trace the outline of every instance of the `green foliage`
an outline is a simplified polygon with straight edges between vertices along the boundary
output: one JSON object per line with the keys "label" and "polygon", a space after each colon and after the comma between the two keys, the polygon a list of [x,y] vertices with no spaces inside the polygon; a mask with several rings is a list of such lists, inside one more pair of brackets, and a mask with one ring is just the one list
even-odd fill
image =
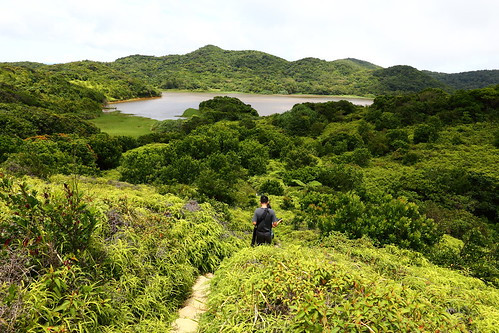
{"label": "green foliage", "polygon": [[433,72],[426,72],[427,74],[452,87],[456,89],[472,89],[485,88],[485,87],[497,84],[499,81],[499,70],[477,70],[479,71],[474,71],[450,74]]}
{"label": "green foliage", "polygon": [[[485,287],[473,281],[459,280],[486,297],[472,296],[464,288],[450,292],[447,285],[457,278],[446,272],[444,277],[436,277],[436,268],[425,264],[422,269],[420,261],[409,253],[376,250],[357,244],[359,250],[336,237],[332,243],[343,247],[342,253],[355,253],[360,259],[349,258],[335,251],[293,246],[285,248],[260,247],[242,250],[230,259],[224,262],[213,280],[209,303],[210,308],[202,320],[200,329],[204,332],[252,331],[273,332],[294,331],[298,332],[375,331],[417,331],[421,332],[483,330],[490,326],[484,316],[491,315],[497,323],[497,311],[492,309],[497,302],[492,295],[485,296],[489,291],[497,295],[497,291]],[[389,275],[393,271],[387,267],[411,271],[405,274]],[[451,292],[455,297],[449,305],[446,300]],[[431,277],[424,278],[424,271],[431,272]],[[424,281],[428,281],[432,288],[425,286]],[[483,307],[477,307],[473,302],[477,302]]]}
{"label": "green foliage", "polygon": [[[171,195],[159,195],[151,188],[138,188],[122,183],[110,184],[106,180],[82,179],[78,182],[78,192],[60,183],[70,179],[59,177],[51,179],[52,184],[26,178],[29,184],[23,184],[6,177],[2,177],[2,195],[0,199],[0,240],[4,245],[0,252],[0,309],[8,322],[0,321],[1,331],[68,331],[83,332],[136,331],[145,325],[155,331],[164,331],[187,295],[196,273],[214,271],[221,261],[240,247],[240,241],[230,236],[218,221],[227,216],[218,213],[209,205],[183,201]],[[63,192],[58,191],[57,187],[63,187]]]}
{"label": "green foliage", "polygon": [[244,103],[236,98],[224,96],[217,96],[213,98],[213,99],[201,102],[199,105],[199,111],[202,117],[204,117],[218,121],[226,119],[231,120],[238,120],[243,119],[247,117],[258,117],[258,112],[249,105]]}
{"label": "green foliage", "polygon": [[395,66],[384,69],[379,69],[373,72],[373,76],[379,80],[380,91],[393,91],[414,92],[418,92],[426,88],[442,88],[446,85],[427,74],[409,66]]}
{"label": "green foliage", "polygon": [[33,137],[25,141],[18,151],[9,155],[8,159],[4,163],[6,169],[15,174],[22,175],[26,174],[41,177],[47,177],[56,173],[69,174],[73,173],[82,174],[96,174],[98,171],[96,164],[96,156],[84,139],[63,135],[55,135],[51,136],[41,136]]}
{"label": "green foliage", "polygon": [[39,261],[42,267],[46,267],[65,255],[78,252],[85,249],[96,226],[96,219],[82,200],[82,196],[77,189],[73,189],[65,183],[63,195],[52,196],[45,191],[42,201],[37,198],[37,191],[29,189],[26,184],[14,184],[10,178],[2,177],[0,197],[10,209],[10,216],[2,221],[0,242],[4,244],[12,244],[15,248],[22,247],[28,250],[33,257]]}
{"label": "green foliage", "polygon": [[414,130],[413,140],[415,144],[419,143],[423,143],[434,142],[438,139],[438,132],[436,128],[425,124],[422,124],[417,126]]}
{"label": "green foliage", "polygon": [[101,134],[90,137],[89,144],[96,155],[97,159],[96,162],[98,166],[101,170],[106,170],[116,168],[119,164],[122,153],[122,148],[119,143],[118,139],[110,137],[106,134]]}
{"label": "green foliage", "polygon": [[270,195],[274,195],[281,196],[284,194],[284,189],[279,181],[271,179],[269,179],[262,183],[259,189],[259,193]]}
{"label": "green foliage", "polygon": [[[259,118],[253,109],[236,99],[218,97],[200,104],[199,116],[154,124],[127,117],[135,125],[129,136],[110,137],[83,121],[98,114],[105,95],[147,92],[149,88],[116,71],[107,70],[119,63],[133,68],[136,58],[151,66],[136,69],[135,74],[157,72],[150,80],[197,90],[242,85],[249,91],[317,92],[375,91],[381,82],[397,90],[406,84],[404,74],[416,79],[404,89],[433,82],[410,67],[385,69],[363,82],[377,67],[350,58],[332,63],[311,58],[291,63],[259,52],[228,52],[208,46],[185,57],[130,57],[107,65],[89,62],[52,66],[29,64],[0,66],[0,160],[7,173],[45,177],[49,182],[24,176],[23,181],[5,178],[0,204],[0,330],[8,332],[39,331],[116,332],[167,331],[196,274],[215,270],[224,259],[224,266],[216,275],[211,309],[202,331],[218,331],[493,331],[497,326],[497,290],[465,274],[498,286],[498,153],[497,148],[498,86],[450,93],[438,88],[402,95],[378,96],[371,107],[357,107],[347,101],[299,104],[285,114]],[[237,234],[248,240],[251,229],[249,207],[254,208],[257,191],[273,194],[272,204],[284,221],[275,232],[279,248],[244,249],[237,258],[226,259],[243,244],[231,235]],[[107,179],[68,177],[55,174],[97,174],[104,169]],[[163,76],[163,59],[178,70]],[[338,80],[339,75],[355,79],[355,84]],[[122,92],[121,77],[131,85]],[[112,125],[118,132],[130,125]],[[223,77],[235,65],[238,71]],[[429,264],[429,260],[455,272]],[[117,79],[117,85],[105,83]]]}
{"label": "green foliage", "polygon": [[409,203],[403,198],[395,199],[388,195],[383,196],[371,195],[366,199],[362,200],[359,196],[351,192],[346,193],[335,196],[310,192],[301,199],[302,210],[305,214],[304,218],[310,227],[318,227],[323,235],[333,231],[341,231],[353,238],[370,237],[380,244],[396,244],[401,247],[422,250],[438,242],[442,234],[434,222],[419,213],[418,207],[413,203]]}
{"label": "green foliage", "polygon": [[50,74],[38,69],[29,69],[2,64],[0,67],[0,82],[2,86],[7,88],[7,94],[3,94],[0,102],[25,106],[35,107],[39,107],[51,113],[60,114],[66,114],[68,113],[77,114],[84,118],[94,117],[101,113],[101,104],[104,99],[103,95],[93,90],[75,85],[69,82],[63,77],[57,74]]}
{"label": "green foliage", "polygon": [[293,94],[297,93],[308,94],[367,95],[401,92],[415,92],[426,88],[463,89],[474,89],[497,83],[497,71],[479,71],[457,74],[448,74],[420,71],[409,66],[395,66],[385,69],[364,61],[350,58],[332,61],[326,61],[315,58],[307,58],[291,62],[266,53],[255,51],[227,51],[212,45],[208,45],[193,52],[183,55],[171,55],[159,57],[136,55],[119,59],[109,64],[112,68],[138,78],[163,89],[174,89],[228,91],[256,93]]}
{"label": "green foliage", "polygon": [[309,135],[316,136],[321,134],[323,128],[320,124],[322,123],[318,113],[306,105],[304,104],[296,104],[291,110],[279,115],[275,119],[274,124],[286,130],[291,135],[303,135],[301,136]]}
{"label": "green foliage", "polygon": [[160,92],[142,80],[138,79],[116,70],[107,64],[91,61],[81,61],[69,63],[47,66],[40,68],[49,73],[57,73],[63,77],[71,83],[97,91],[105,96],[107,100],[122,100],[135,98],[154,97],[160,96]]}
{"label": "green foliage", "polygon": [[170,146],[163,144],[153,144],[140,147],[129,151],[124,154],[120,169],[122,179],[132,183],[143,183],[154,182],[154,180],[158,178],[162,163],[166,156],[168,156],[171,151]]}
{"label": "green foliage", "polygon": [[317,179],[320,183],[333,189],[339,191],[347,192],[359,188],[362,183],[363,174],[357,168],[349,165],[333,165],[333,166],[322,168],[321,169],[318,174]]}

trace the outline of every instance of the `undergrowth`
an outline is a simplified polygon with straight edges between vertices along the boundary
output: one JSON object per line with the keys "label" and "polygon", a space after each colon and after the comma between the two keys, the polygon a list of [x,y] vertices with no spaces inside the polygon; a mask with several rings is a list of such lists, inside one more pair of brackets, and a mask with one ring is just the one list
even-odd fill
{"label": "undergrowth", "polygon": [[240,247],[240,240],[228,234],[220,222],[220,216],[211,205],[185,201],[173,195],[160,195],[151,187],[87,178],[76,179],[60,176],[52,178],[50,183],[28,178],[21,182],[2,176],[2,199],[0,209],[0,235],[3,246],[0,253],[0,332],[163,332],[167,330],[179,307],[187,296],[196,274],[214,271],[221,261]]}
{"label": "undergrowth", "polygon": [[390,246],[378,250],[368,239],[350,240],[338,233],[325,238],[314,247],[290,245],[281,248],[266,246],[244,249],[222,263],[212,282],[212,292],[209,297],[210,310],[203,317],[200,330],[204,332],[468,332],[493,332],[499,323],[499,294],[495,288],[487,286],[479,280],[431,264],[419,253]]}

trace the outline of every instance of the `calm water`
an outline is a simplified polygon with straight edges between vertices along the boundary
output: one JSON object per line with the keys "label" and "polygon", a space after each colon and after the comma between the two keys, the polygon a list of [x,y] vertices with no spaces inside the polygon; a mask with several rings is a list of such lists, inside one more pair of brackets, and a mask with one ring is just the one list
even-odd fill
{"label": "calm water", "polygon": [[369,99],[343,98],[318,96],[267,95],[244,94],[234,93],[225,94],[223,93],[206,93],[184,92],[163,92],[162,98],[119,103],[110,105],[123,113],[136,115],[146,117],[157,120],[174,119],[182,114],[187,108],[198,108],[200,102],[211,99],[216,96],[225,96],[236,97],[246,104],[250,104],[253,108],[257,110],[260,116],[265,116],[277,113],[282,113],[289,110],[297,103],[312,102],[338,101],[342,99],[347,100],[358,105],[370,105],[373,101]]}

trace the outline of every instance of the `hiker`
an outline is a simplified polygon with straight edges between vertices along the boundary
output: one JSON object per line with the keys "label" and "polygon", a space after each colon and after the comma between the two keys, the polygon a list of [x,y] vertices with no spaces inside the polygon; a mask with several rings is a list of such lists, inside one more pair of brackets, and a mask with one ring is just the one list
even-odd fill
{"label": "hiker", "polygon": [[277,226],[282,220],[278,220],[275,213],[273,209],[271,209],[268,197],[263,194],[260,199],[260,203],[261,207],[256,209],[252,220],[253,226],[254,224],[253,236],[251,244],[252,246],[264,244],[271,244],[273,236],[272,228]]}

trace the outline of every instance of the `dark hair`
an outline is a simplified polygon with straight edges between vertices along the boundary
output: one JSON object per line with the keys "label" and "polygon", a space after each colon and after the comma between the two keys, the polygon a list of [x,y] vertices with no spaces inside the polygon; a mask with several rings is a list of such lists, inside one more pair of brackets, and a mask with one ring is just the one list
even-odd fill
{"label": "dark hair", "polygon": [[269,198],[267,196],[263,195],[262,195],[260,199],[260,202],[263,203],[267,203],[269,202]]}

